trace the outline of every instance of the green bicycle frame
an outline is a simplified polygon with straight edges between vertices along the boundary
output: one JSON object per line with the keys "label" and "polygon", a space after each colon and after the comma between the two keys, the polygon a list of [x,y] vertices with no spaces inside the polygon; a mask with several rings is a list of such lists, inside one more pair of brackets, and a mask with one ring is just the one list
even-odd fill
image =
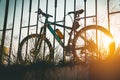
{"label": "green bicycle frame", "polygon": [[47,22],[47,26],[49,30],[58,42],[63,48],[64,46],[64,44],[56,33],[55,31],[50,24],[56,25],[60,27],[64,27],[68,29],[73,29],[67,26],[65,26],[58,24],[56,24],[51,22]]}

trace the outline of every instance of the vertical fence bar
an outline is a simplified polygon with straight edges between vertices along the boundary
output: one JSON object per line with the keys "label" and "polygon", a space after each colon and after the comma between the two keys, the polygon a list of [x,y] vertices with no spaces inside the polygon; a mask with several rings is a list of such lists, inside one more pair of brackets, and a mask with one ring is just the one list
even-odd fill
{"label": "vertical fence bar", "polygon": [[[76,11],[76,0],[74,0],[74,11]],[[75,17],[76,17],[74,13],[74,19],[75,21]]]}
{"label": "vertical fence bar", "polygon": [[[36,35],[38,31],[38,25],[39,15],[37,13],[37,22],[36,31]],[[40,0],[38,0],[38,4],[37,11],[39,9],[40,5]]]}
{"label": "vertical fence bar", "polygon": [[28,16],[29,14],[28,23],[28,28],[27,35],[29,35],[30,28],[30,24],[31,14],[32,2],[32,0],[30,0],[29,7],[29,12]]}
{"label": "vertical fence bar", "polygon": [[16,12],[16,6],[17,0],[15,0],[14,5],[14,10],[13,17],[12,28],[11,39],[10,44],[10,48],[9,57],[8,64],[10,64],[10,58],[12,51],[12,46],[13,42],[12,44],[13,39],[13,35],[14,27],[15,18]]}
{"label": "vertical fence bar", "polygon": [[[32,2],[32,0],[30,0],[29,7],[29,12],[28,16],[29,14],[28,21],[28,25],[27,36],[29,35],[30,28],[30,24],[31,14]],[[29,45],[28,47],[28,39],[27,41],[26,50],[27,48],[26,52],[26,56],[27,54]],[[26,58],[26,57],[25,56],[25,58]]]}
{"label": "vertical fence bar", "polygon": [[[84,11],[85,9],[84,16],[84,27],[86,27],[86,4],[87,0],[84,0]],[[86,51],[85,49],[85,63],[87,58],[86,59],[87,56]],[[86,37],[86,31],[85,33],[85,39]],[[86,47],[86,43],[85,41],[85,45]]]}
{"label": "vertical fence bar", "polygon": [[[95,0],[95,11],[96,23],[95,22],[97,28],[98,21],[96,20],[98,20],[97,15],[98,17],[97,8],[97,0]],[[96,43],[98,46],[98,32],[96,28]],[[97,48],[98,60],[101,56],[100,52],[99,54],[98,52],[98,48]]]}
{"label": "vertical fence bar", "polygon": [[97,24],[97,13],[98,15],[97,10],[97,0],[95,0],[95,9],[96,21],[96,26]]}
{"label": "vertical fence bar", "polygon": [[86,28],[86,4],[87,0],[84,0],[84,11],[85,9],[84,16],[84,25]]}
{"label": "vertical fence bar", "polygon": [[[76,11],[76,0],[74,0],[74,13]],[[75,44],[73,43],[73,47],[72,48],[73,48],[73,51],[72,52],[73,54],[75,54]],[[75,19],[77,16],[76,16],[76,12],[73,17],[74,17],[73,24],[75,22]],[[73,29],[74,33],[73,34],[75,38],[75,29]],[[74,59],[76,59],[74,55]],[[74,40],[74,39],[72,38]],[[74,42],[74,41],[73,41]]]}
{"label": "vertical fence bar", "polygon": [[[46,15],[48,12],[48,0],[46,0]],[[44,48],[43,57],[43,61],[45,57],[45,41],[44,44]],[[44,27],[45,37],[46,40],[46,27]],[[48,20],[48,18],[45,19],[45,25]]]}
{"label": "vertical fence bar", "polygon": [[[66,0],[64,0],[64,21],[63,25],[65,26],[66,22]],[[63,44],[65,47],[65,28],[64,26],[63,33],[64,35]],[[65,62],[65,56],[64,47],[63,50],[63,62]]]}
{"label": "vertical fence bar", "polygon": [[[48,14],[48,0],[46,0],[46,14]],[[48,18],[46,18],[46,21],[48,21]]]}
{"label": "vertical fence bar", "polygon": [[110,15],[109,12],[110,14],[109,8],[110,4],[109,6],[109,0],[107,0],[107,9],[108,17],[107,15],[108,19],[108,29],[110,32]]}
{"label": "vertical fence bar", "polygon": [[0,65],[2,62],[2,57],[4,52],[3,47],[4,49],[4,44],[6,31],[7,24],[8,16],[9,4],[9,0],[6,0],[6,4],[5,13],[4,19],[3,30],[2,36],[1,47],[2,53],[1,51],[0,58],[1,62]]}
{"label": "vertical fence bar", "polygon": [[[55,0],[55,5],[54,3],[55,7],[54,18],[54,22],[56,22],[57,10],[57,0]],[[53,49],[56,49],[55,48],[55,36],[53,39]],[[54,25],[54,30],[56,30],[56,25]],[[53,56],[54,54],[56,52],[53,52]],[[55,51],[56,50],[54,50],[54,51]],[[54,59],[53,60],[54,62]]]}
{"label": "vertical fence bar", "polygon": [[22,3],[21,14],[20,27],[19,33],[18,46],[18,53],[17,60],[20,55],[19,50],[19,48],[21,38],[21,34],[22,26],[23,14],[24,4],[24,0],[22,0]]}
{"label": "vertical fence bar", "polygon": [[[64,0],[64,20],[63,24],[65,27],[66,24],[66,0]],[[63,65],[65,63],[66,59],[66,55],[67,51],[66,53],[64,46],[63,48]],[[65,36],[66,38],[65,33],[65,28],[64,26],[63,28],[63,33],[64,35],[63,44],[65,47]],[[66,74],[66,68],[65,70],[65,77],[64,75],[65,79],[66,80],[67,80],[66,76],[67,72]]]}

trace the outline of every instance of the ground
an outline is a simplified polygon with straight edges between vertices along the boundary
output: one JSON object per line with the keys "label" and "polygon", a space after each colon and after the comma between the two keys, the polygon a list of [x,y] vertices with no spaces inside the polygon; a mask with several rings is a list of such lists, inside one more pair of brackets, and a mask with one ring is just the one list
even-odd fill
{"label": "ground", "polygon": [[7,66],[9,67],[1,66],[0,67],[0,80],[120,80],[120,61],[119,63],[120,59],[120,56],[115,56],[113,57],[112,57],[108,59],[103,61],[103,60],[92,61],[89,65],[87,64],[63,64],[57,65],[57,66],[44,63],[39,63],[28,66],[17,65]]}

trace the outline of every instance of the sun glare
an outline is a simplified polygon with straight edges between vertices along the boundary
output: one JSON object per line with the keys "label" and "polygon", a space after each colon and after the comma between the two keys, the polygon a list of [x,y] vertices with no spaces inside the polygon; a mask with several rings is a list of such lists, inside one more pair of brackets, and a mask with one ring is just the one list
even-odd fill
{"label": "sun glare", "polygon": [[112,39],[108,37],[104,38],[104,43],[103,41],[104,45],[105,46],[103,47],[107,49],[109,46],[112,41],[113,43],[113,39]]}
{"label": "sun glare", "polygon": [[113,54],[113,51],[115,46],[114,45],[114,41],[115,43],[114,39],[108,36],[103,36],[105,35],[100,36],[99,34],[99,47],[101,48],[99,48],[101,52],[102,57],[104,58],[111,54]]}

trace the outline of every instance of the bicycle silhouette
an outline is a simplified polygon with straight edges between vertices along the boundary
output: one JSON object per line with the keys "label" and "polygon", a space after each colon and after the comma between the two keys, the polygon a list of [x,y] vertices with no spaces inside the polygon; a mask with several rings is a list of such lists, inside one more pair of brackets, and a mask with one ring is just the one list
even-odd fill
{"label": "bicycle silhouette", "polygon": [[[102,53],[105,55],[107,55],[111,53],[114,53],[115,47],[115,45],[112,34],[106,29],[104,27],[97,25],[89,25],[84,27],[79,30],[78,30],[80,26],[79,23],[80,20],[79,15],[83,13],[84,11],[83,9],[76,11],[68,12],[67,16],[68,15],[74,14],[75,16],[72,27],[70,27],[53,22],[48,21],[48,18],[53,17],[52,15],[44,13],[41,9],[37,9],[39,10],[35,12],[39,15],[40,15],[44,16],[46,19],[44,25],[42,26],[39,34],[32,34],[27,36],[23,39],[19,45],[18,54],[18,59],[20,64],[30,64],[36,61],[41,61],[54,62],[54,50],[52,46],[50,41],[49,40],[46,36],[46,27],[51,32],[54,37],[62,47],[64,51],[65,54],[69,54],[71,57],[72,55],[73,61],[87,62],[85,61],[89,58],[90,58],[91,55],[95,57],[100,54]],[[64,45],[62,39],[65,38],[63,34],[61,33],[59,29],[54,30],[52,26],[50,25],[55,25],[58,27],[62,27],[71,31],[68,33],[69,37],[67,45]],[[103,44],[99,43],[105,40],[104,37],[102,38],[100,37],[104,36],[105,36],[113,40],[110,46],[105,49],[103,49]],[[104,54],[105,53],[107,54]]]}

